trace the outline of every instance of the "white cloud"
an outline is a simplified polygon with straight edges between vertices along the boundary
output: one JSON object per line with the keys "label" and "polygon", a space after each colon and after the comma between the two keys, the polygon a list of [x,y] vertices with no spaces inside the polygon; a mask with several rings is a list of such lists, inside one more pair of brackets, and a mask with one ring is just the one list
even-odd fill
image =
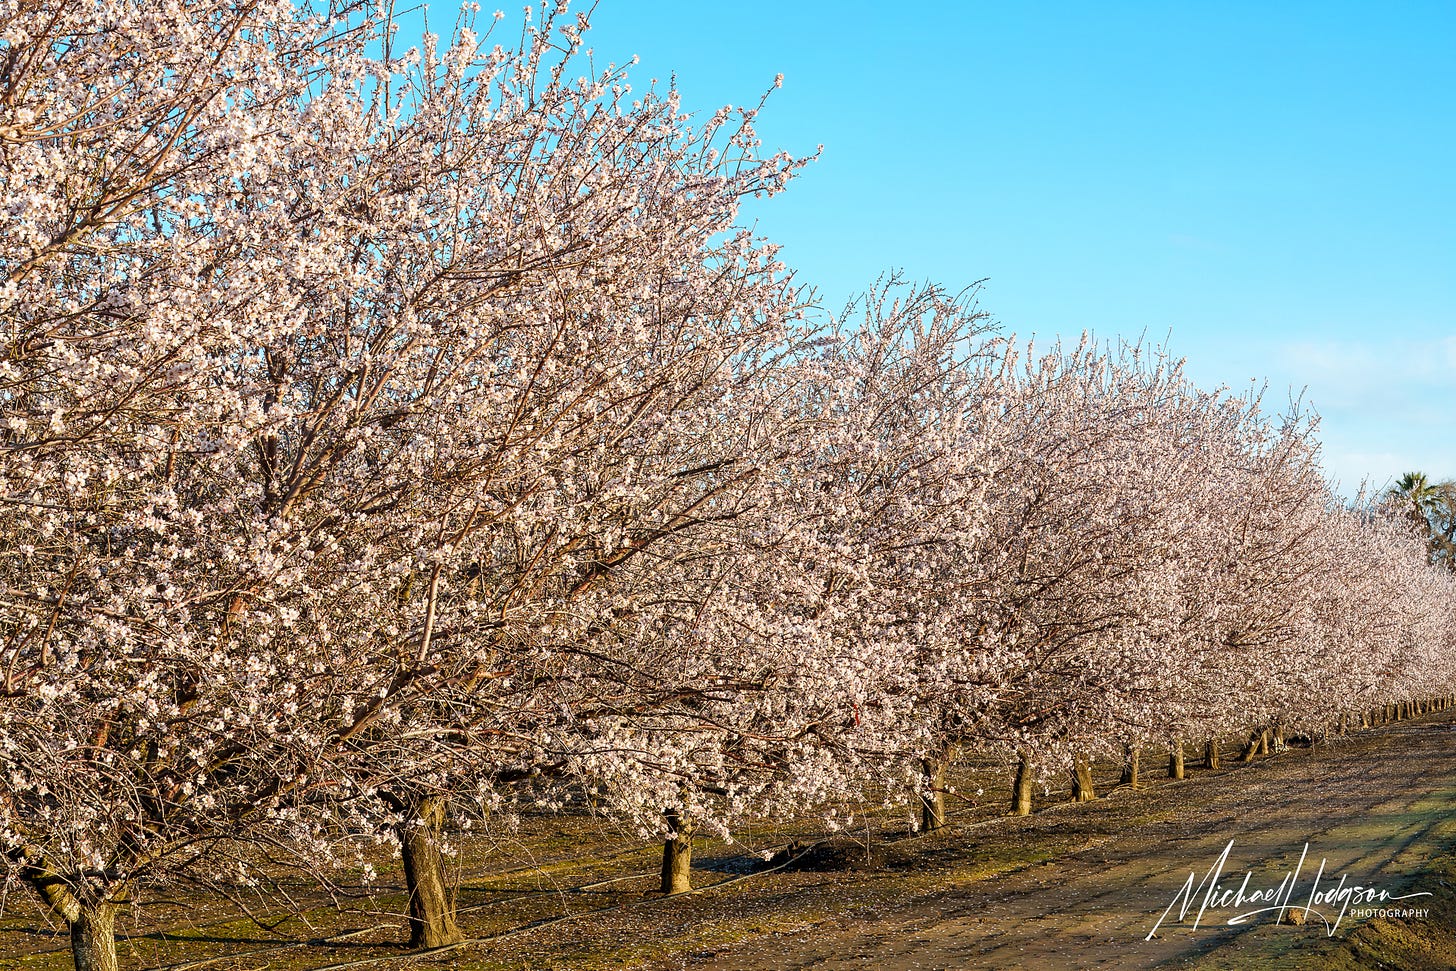
{"label": "white cloud", "polygon": [[1324,444],[1325,466],[1332,478],[1339,479],[1342,493],[1352,495],[1367,475],[1377,489],[1407,471],[1420,470],[1439,478],[1456,475],[1456,336],[1417,340],[1401,338],[1286,342],[1277,346],[1270,377],[1272,386],[1306,387],[1308,400],[1321,416],[1320,436]]}
{"label": "white cloud", "polygon": [[1309,387],[1313,398],[1318,389],[1328,404],[1360,407],[1435,392],[1449,400],[1456,385],[1456,336],[1425,341],[1395,339],[1380,341],[1302,341],[1283,344],[1274,364]]}
{"label": "white cloud", "polygon": [[1351,451],[1326,447],[1321,454],[1327,478],[1335,482],[1339,493],[1352,499],[1363,483],[1368,483],[1369,492],[1381,492],[1388,488],[1406,471],[1425,467],[1420,461],[1408,454],[1387,451],[1377,452]]}

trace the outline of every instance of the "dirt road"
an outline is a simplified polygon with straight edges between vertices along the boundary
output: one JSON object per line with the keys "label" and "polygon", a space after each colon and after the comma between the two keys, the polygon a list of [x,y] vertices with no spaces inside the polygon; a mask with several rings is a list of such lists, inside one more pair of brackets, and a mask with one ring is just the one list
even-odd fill
{"label": "dirt road", "polygon": [[[1330,964],[1348,937],[1370,918],[1356,916],[1358,899],[1340,919],[1341,901],[1320,904],[1304,926],[1279,925],[1274,913],[1258,913],[1239,924],[1230,919],[1270,905],[1247,897],[1276,887],[1298,867],[1289,899],[1301,909],[1317,893],[1359,886],[1394,894],[1452,894],[1426,867],[1431,853],[1456,839],[1456,732],[1445,720],[1400,724],[1315,750],[1294,750],[1225,772],[1202,774],[1146,792],[1119,793],[1092,805],[1056,807],[1023,821],[999,820],[1012,838],[1039,839],[1070,829],[1087,836],[1078,850],[1009,874],[944,886],[787,934],[748,938],[714,952],[670,959],[658,967],[754,971],[894,969],[1245,968],[1320,968]],[[1221,890],[1244,890],[1245,901],[1220,893],[1194,929],[1207,884],[1196,888],[1190,912],[1182,923],[1175,905],[1151,941],[1146,938],[1192,874],[1196,885],[1213,868],[1232,840],[1218,883]],[[1429,908],[1435,897],[1417,897],[1384,906]],[[976,840],[972,831],[950,839]]]}
{"label": "dirt road", "polygon": [[[1216,771],[1193,770],[1185,781],[1148,778],[1140,791],[1121,787],[1093,803],[1053,805],[1027,818],[1002,817],[1006,768],[966,766],[959,781],[986,793],[948,832],[904,840],[905,816],[874,816],[857,847],[877,848],[878,860],[828,872],[754,871],[743,846],[701,842],[694,878],[701,893],[664,899],[656,892],[657,847],[632,841],[601,821],[579,815],[532,817],[520,831],[515,852],[471,853],[476,870],[461,882],[461,919],[470,943],[442,953],[410,954],[401,949],[403,888],[388,868],[375,894],[341,907],[314,892],[285,923],[260,926],[242,918],[230,901],[203,896],[144,902],[122,925],[124,968],[192,967],[209,971],[313,971],[346,960],[368,961],[367,968],[472,971],[793,971],[988,969],[1046,970],[1151,968],[1446,971],[1456,966],[1456,923],[1456,712],[1450,711]],[[61,971],[70,966],[63,933],[21,896],[0,923],[0,967]],[[1395,904],[1432,912],[1405,925],[1359,915],[1364,903],[1320,902],[1304,925],[1278,924],[1265,907],[1307,907],[1311,895],[1341,890],[1357,885],[1394,895],[1430,893]],[[821,833],[798,820],[760,838],[760,847]],[[1209,886],[1203,882],[1225,852],[1215,898],[1199,917]],[[1181,921],[1177,904],[1192,875],[1188,913]],[[1109,782],[1118,767],[1100,767]]]}

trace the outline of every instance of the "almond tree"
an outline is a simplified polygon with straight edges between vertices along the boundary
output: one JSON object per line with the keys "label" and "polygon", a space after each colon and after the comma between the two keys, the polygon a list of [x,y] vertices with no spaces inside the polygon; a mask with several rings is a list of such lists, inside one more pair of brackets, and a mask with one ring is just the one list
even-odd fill
{"label": "almond tree", "polygon": [[[749,113],[722,112],[694,128],[671,93],[630,96],[619,71],[573,81],[566,70],[586,24],[546,12],[519,52],[485,51],[467,21],[451,43],[384,61],[372,55],[384,24],[342,9],[312,20],[280,3],[208,3],[157,11],[125,4],[3,8],[6,190],[17,202],[0,251],[5,273],[4,462],[0,525],[6,535],[0,829],[8,869],[69,924],[77,967],[113,967],[115,908],[140,893],[199,872],[249,874],[248,841],[272,843],[317,868],[367,834],[398,840],[435,814],[419,801],[474,765],[477,791],[551,756],[550,721],[586,698],[570,650],[591,624],[590,593],[659,538],[687,528],[716,486],[718,399],[783,339],[797,301],[771,251],[731,227],[740,196],[780,189],[798,162],[758,156]],[[428,944],[433,917],[415,914],[415,939]]]}
{"label": "almond tree", "polygon": [[635,711],[614,710],[593,723],[574,762],[577,773],[594,781],[605,805],[666,836],[663,890],[670,893],[686,890],[692,831],[706,829],[726,836],[738,823],[758,817],[817,812],[842,825],[840,804],[855,798],[869,781],[894,781],[905,792],[908,755],[924,746],[920,717],[904,684],[909,654],[931,628],[920,598],[942,547],[956,541],[955,529],[972,532],[978,510],[967,360],[985,326],[982,314],[932,287],[912,288],[893,282],[866,295],[862,323],[841,322],[779,372],[754,460],[756,473],[739,494],[741,512],[673,546],[677,576],[659,575],[673,586],[654,622],[638,630],[636,672],[669,673],[676,686],[672,704]]}
{"label": "almond tree", "polygon": [[[274,52],[321,45],[318,29],[296,21],[286,4],[212,4],[183,13],[72,4],[48,10],[15,3],[2,6],[4,180],[11,207],[0,239],[5,327],[3,508],[5,701],[0,708],[0,753],[5,772],[0,824],[8,876],[20,876],[70,925],[77,967],[114,967],[114,909],[141,871],[167,872],[177,858],[208,853],[208,829],[193,834],[194,805],[215,819],[239,812],[238,785],[260,796],[258,809],[286,829],[297,792],[307,784],[284,756],[275,771],[232,756],[241,738],[278,737],[289,723],[292,692],[260,694],[262,685],[318,677],[308,659],[251,656],[222,648],[253,633],[224,590],[238,574],[277,574],[289,566],[275,551],[294,543],[270,522],[220,543],[193,533],[181,496],[196,507],[219,499],[203,481],[169,488],[165,480],[189,479],[196,455],[219,449],[217,407],[206,407],[209,369],[239,298],[218,275],[227,250],[193,200],[244,171],[236,155],[255,152],[251,128],[272,128],[300,87],[293,68]],[[203,695],[240,684],[235,703],[204,710]],[[189,799],[206,772],[228,781]],[[236,506],[217,510],[219,520],[235,518]],[[196,717],[193,732],[174,728]],[[157,827],[174,830],[159,843]]]}
{"label": "almond tree", "polygon": [[1182,523],[1188,515],[1187,466],[1179,440],[1195,434],[1198,401],[1176,368],[1143,365],[1132,350],[1115,359],[1083,346],[1069,353],[1058,351],[1022,363],[1012,354],[982,381],[987,428],[997,429],[988,468],[988,529],[983,540],[948,563],[936,612],[955,634],[934,652],[923,652],[919,707],[934,714],[936,732],[946,750],[965,745],[1020,759],[1020,805],[1028,804],[1034,759],[1042,764],[1087,756],[1091,747],[1111,747],[1141,729],[1135,706],[1155,691],[1146,670],[1161,664]]}

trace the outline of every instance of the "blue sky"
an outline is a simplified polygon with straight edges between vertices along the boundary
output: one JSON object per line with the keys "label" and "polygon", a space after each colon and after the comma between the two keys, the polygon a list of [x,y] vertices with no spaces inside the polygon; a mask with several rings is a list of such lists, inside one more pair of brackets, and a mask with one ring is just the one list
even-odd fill
{"label": "blue sky", "polygon": [[823,154],[784,195],[750,209],[760,233],[785,245],[784,258],[835,307],[890,268],[955,288],[987,278],[980,304],[1019,336],[1164,337],[1204,387],[1268,381],[1271,404],[1303,391],[1321,415],[1326,466],[1348,493],[1367,474],[1379,485],[1409,469],[1456,477],[1456,47],[1456,3],[933,3],[908,6],[810,0],[703,4],[644,0],[600,0],[589,37],[599,62],[639,56],[634,85],[675,74],[689,110],[755,102],[780,71],[786,78],[760,119],[765,148]]}

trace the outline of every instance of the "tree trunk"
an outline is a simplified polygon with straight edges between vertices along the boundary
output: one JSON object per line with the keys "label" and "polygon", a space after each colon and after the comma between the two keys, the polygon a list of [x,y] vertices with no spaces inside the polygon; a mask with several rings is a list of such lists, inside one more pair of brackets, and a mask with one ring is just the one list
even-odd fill
{"label": "tree trunk", "polygon": [[446,802],[445,798],[432,796],[421,799],[410,808],[403,830],[402,851],[409,901],[410,947],[432,949],[460,942],[464,938],[455,920],[455,902],[446,882],[443,856],[439,848],[440,831],[443,826]]}
{"label": "tree trunk", "polygon": [[670,829],[670,836],[664,842],[661,872],[661,889],[664,896],[691,892],[692,827],[676,809],[667,809],[664,814]]}
{"label": "tree trunk", "polygon": [[115,914],[115,904],[105,903],[94,906],[81,906],[77,918],[69,923],[71,946],[75,971],[117,971],[118,965],[114,934]]}
{"label": "tree trunk", "polygon": [[[3,860],[18,863],[18,875],[34,892],[50,913],[64,921],[68,928],[74,967],[78,971],[115,971],[118,967],[114,929],[117,904],[108,900],[98,904],[83,904],[72,892],[69,882],[51,867],[40,848],[22,845],[18,850],[7,852]],[[111,893],[120,894],[121,888],[113,887]]]}
{"label": "tree trunk", "polygon": [[1028,815],[1032,812],[1033,789],[1033,770],[1030,752],[1022,749],[1013,787],[1011,815]]}
{"label": "tree trunk", "polygon": [[1140,750],[1135,744],[1127,743],[1124,747],[1123,765],[1119,784],[1137,788],[1139,781],[1139,762]]}
{"label": "tree trunk", "polygon": [[1273,730],[1272,747],[1275,752],[1283,751],[1286,747],[1285,734],[1285,729],[1283,725],[1279,723]]}
{"label": "tree trunk", "polygon": [[1220,761],[1218,743],[1216,739],[1210,738],[1206,740],[1204,748],[1204,762],[1205,768],[1212,770],[1220,768]]}
{"label": "tree trunk", "polygon": [[664,895],[674,895],[692,891],[691,878],[691,868],[692,848],[691,837],[687,832],[679,831],[675,838],[665,839],[661,870],[661,890]]}
{"label": "tree trunk", "polygon": [[1176,780],[1181,780],[1185,778],[1184,742],[1180,739],[1175,741],[1171,744],[1169,755],[1168,778]]}
{"label": "tree trunk", "polygon": [[1083,802],[1090,801],[1096,798],[1090,766],[1089,762],[1085,758],[1075,757],[1072,773],[1072,799],[1076,802]]}
{"label": "tree trunk", "polygon": [[921,832],[927,832],[936,830],[946,826],[945,780],[949,755],[948,750],[939,757],[930,756],[922,759]]}

